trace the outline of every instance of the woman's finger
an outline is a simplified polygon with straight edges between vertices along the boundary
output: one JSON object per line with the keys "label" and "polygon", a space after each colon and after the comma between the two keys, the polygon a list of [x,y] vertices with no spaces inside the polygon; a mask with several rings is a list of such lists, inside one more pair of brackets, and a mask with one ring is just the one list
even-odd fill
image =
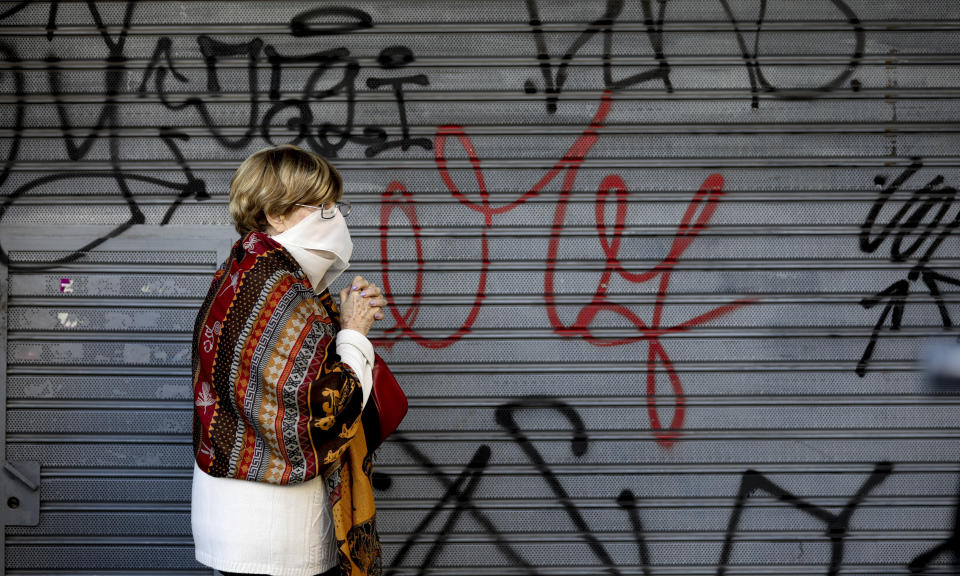
{"label": "woman's finger", "polygon": [[352,284],[350,288],[351,291],[363,291],[369,284],[369,282],[361,276],[359,275],[354,277]]}

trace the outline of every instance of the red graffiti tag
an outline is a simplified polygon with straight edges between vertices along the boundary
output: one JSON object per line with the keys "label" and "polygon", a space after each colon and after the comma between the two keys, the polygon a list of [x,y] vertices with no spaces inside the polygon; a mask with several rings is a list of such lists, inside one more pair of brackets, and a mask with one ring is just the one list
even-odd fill
{"label": "red graffiti tag", "polygon": [[[392,181],[382,195],[380,230],[383,290],[396,324],[385,333],[399,332],[392,338],[374,342],[390,347],[398,338],[407,337],[427,348],[444,348],[454,343],[470,330],[479,312],[485,293],[489,262],[487,229],[493,226],[493,215],[507,213],[541,192],[562,170],[564,174],[551,229],[544,279],[544,296],[548,318],[555,332],[563,336],[580,337],[597,346],[615,346],[643,340],[648,343],[647,370],[647,407],[652,431],[661,445],[670,446],[678,436],[685,414],[685,402],[682,384],[660,339],[663,334],[685,331],[725,315],[755,300],[751,298],[738,299],[673,326],[661,326],[661,319],[674,266],[699,233],[706,228],[722,195],[723,179],[719,174],[709,175],[691,200],[676,230],[669,253],[656,265],[644,272],[632,273],[623,268],[618,257],[627,214],[627,186],[619,175],[607,175],[597,190],[595,208],[596,230],[607,261],[592,300],[580,310],[572,325],[566,326],[559,317],[555,302],[555,264],[567,208],[578,170],[596,139],[612,103],[611,91],[606,90],[590,124],[555,165],[538,182],[513,202],[497,207],[491,207],[480,159],[464,129],[456,125],[439,126],[434,142],[435,161],[439,174],[451,194],[464,206],[483,215],[484,224],[481,234],[481,269],[474,303],[465,321],[453,334],[444,338],[425,338],[413,328],[422,298],[424,260],[414,198],[400,182]],[[389,277],[388,241],[390,214],[398,208],[406,217],[413,232],[417,263],[416,280],[410,307],[402,314],[394,303]],[[649,325],[625,306],[607,300],[606,291],[613,272],[628,282],[639,284],[659,279],[653,315]],[[472,167],[480,199],[479,204],[467,197],[452,179],[447,166],[446,143],[451,135],[460,143]],[[618,339],[600,338],[591,334],[590,325],[600,311],[613,312],[630,321],[638,330],[638,336]],[[669,426],[664,430],[657,407],[656,372],[661,365],[666,372],[675,398],[675,406]],[[616,193],[616,216],[611,234],[605,218],[606,203],[611,192]]]}

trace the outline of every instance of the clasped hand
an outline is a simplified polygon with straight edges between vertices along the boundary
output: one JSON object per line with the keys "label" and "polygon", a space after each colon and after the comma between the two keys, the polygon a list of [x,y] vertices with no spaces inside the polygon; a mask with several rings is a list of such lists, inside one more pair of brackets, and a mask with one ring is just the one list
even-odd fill
{"label": "clasped hand", "polygon": [[382,307],[386,305],[387,301],[382,295],[379,287],[369,282],[361,276],[357,275],[349,286],[340,291],[340,311],[341,327],[356,330],[367,335],[375,320],[383,318]]}

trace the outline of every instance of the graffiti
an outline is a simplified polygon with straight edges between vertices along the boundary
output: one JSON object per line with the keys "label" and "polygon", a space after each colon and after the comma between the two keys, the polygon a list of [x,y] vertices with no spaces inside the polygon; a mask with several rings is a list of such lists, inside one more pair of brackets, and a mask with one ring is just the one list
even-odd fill
{"label": "graffiti", "polygon": [[960,573],[960,489],[958,487],[951,533],[947,539],[911,560],[907,566],[910,574],[921,575],[927,573],[927,569],[943,554],[948,553],[952,556],[953,560],[951,567],[954,574]]}
{"label": "graffiti", "polygon": [[[912,264],[905,277],[894,282],[876,294],[862,298],[859,303],[865,310],[884,305],[874,326],[868,343],[856,367],[856,375],[864,377],[881,332],[888,322],[890,331],[900,330],[912,284],[919,280],[936,304],[943,328],[949,331],[954,325],[940,289],[941,283],[960,286],[960,278],[947,275],[930,267],[931,260],[944,240],[960,226],[960,209],[951,216],[948,215],[956,200],[957,190],[944,184],[944,176],[937,175],[921,188],[914,190],[897,211],[884,223],[877,223],[887,205],[901,189],[924,166],[919,158],[914,158],[909,167],[888,185],[885,177],[877,176],[874,183],[883,187],[861,226],[859,236],[859,247],[862,252],[872,254],[889,239],[889,261],[898,264]],[[883,226],[877,231],[878,224]]]}
{"label": "graffiti", "polygon": [[[283,115],[294,114],[281,124],[295,134],[286,141],[305,146],[326,157],[335,157],[350,142],[364,147],[365,156],[372,157],[394,148],[432,150],[431,139],[411,136],[405,103],[405,85],[429,86],[426,74],[369,76],[364,83],[369,90],[389,89],[395,97],[401,136],[391,139],[384,127],[370,124],[355,134],[356,87],[361,69],[358,59],[342,46],[307,54],[283,54],[257,37],[241,43],[227,43],[205,34],[195,38],[206,67],[206,93],[214,96],[223,92],[217,67],[223,59],[243,58],[247,65],[247,84],[243,91],[251,98],[244,134],[231,139],[220,128],[204,97],[190,96],[177,103],[174,96],[183,91],[169,83],[188,84],[188,78],[177,69],[169,36],[158,39],[137,89],[137,96],[147,96],[149,88],[167,110],[195,109],[208,133],[225,149],[244,149],[257,135],[270,144],[278,142],[272,133]],[[46,70],[57,110],[68,159],[81,162],[96,142],[107,137],[110,147],[109,171],[64,172],[31,180],[8,193],[0,206],[0,220],[17,199],[42,186],[75,178],[113,179],[130,212],[129,218],[103,235],[54,262],[22,267],[37,270],[71,262],[108,240],[147,220],[132,194],[131,183],[142,182],[171,190],[177,195],[159,222],[166,226],[186,199],[209,200],[205,181],[195,176],[180,146],[191,136],[173,127],[159,126],[158,134],[186,182],[179,182],[137,174],[121,166],[120,145],[119,93],[129,73],[125,48],[137,2],[128,0],[118,35],[112,37],[94,0],[85,4],[107,50],[103,103],[92,129],[78,144],[73,137],[74,127],[65,104],[58,58],[52,55],[46,59]],[[614,25],[623,8],[623,0],[608,0],[602,17],[590,23],[564,54],[554,73],[536,0],[525,1],[543,75],[548,111],[553,113],[567,76],[567,67],[580,48],[600,31],[604,38],[604,85],[607,90],[619,90],[658,78],[669,92],[673,90],[669,65],[663,49],[667,0],[641,1],[645,30],[658,64],[657,68],[620,79],[613,79],[611,59]],[[359,8],[331,6],[302,11],[290,19],[290,33],[294,38],[332,37],[374,27],[372,16]],[[857,49],[847,70],[818,89],[776,89],[765,79],[757,59],[760,31],[758,27],[752,54],[748,51],[735,17],[723,0],[748,66],[755,105],[758,86],[784,97],[811,97],[837,87],[851,75],[862,53],[863,31],[855,14],[842,0],[830,0],[845,15],[857,34]],[[0,42],[0,51],[13,80],[16,99],[12,141],[0,175],[2,186],[16,162],[22,138],[26,98],[21,60],[12,45]],[[286,67],[304,63],[314,66],[299,98],[282,98],[280,88]],[[384,73],[395,71],[415,62],[413,52],[403,45],[384,46],[376,60]],[[314,108],[335,97],[346,97],[345,119],[334,121],[316,119]],[[264,57],[270,68],[270,86],[265,111],[261,105],[258,66]],[[49,2],[46,27],[48,40],[55,38],[59,2]],[[20,2],[0,14],[0,20],[18,13],[30,3]],[[318,84],[339,73],[332,86],[318,90]],[[10,265],[6,252],[0,246],[0,262]],[[526,81],[524,91],[537,92],[534,82]],[[761,2],[760,23],[766,14],[766,2]],[[438,141],[446,137],[440,129]]]}
{"label": "graffiti", "polygon": [[589,528],[587,523],[557,477],[548,466],[545,460],[530,440],[524,435],[514,419],[514,412],[521,409],[551,409],[557,411],[571,423],[573,430],[571,442],[571,452],[577,456],[582,456],[587,452],[588,440],[585,427],[581,418],[574,408],[561,401],[548,398],[528,397],[502,405],[496,409],[495,416],[496,422],[511,436],[543,478],[560,503],[579,533],[583,534],[591,551],[608,570],[609,574],[619,574],[613,569],[613,561],[602,544]]}
{"label": "graffiti", "polygon": [[[118,130],[120,126],[116,100],[126,74],[123,52],[133,13],[133,3],[128,3],[121,31],[116,40],[111,37],[94,3],[90,1],[89,6],[94,22],[109,53],[106,59],[104,103],[95,126],[79,146],[74,142],[67,110],[63,101],[59,70],[56,57],[47,58],[48,79],[55,101],[67,155],[72,160],[78,160],[86,155],[103,130],[108,130],[111,155],[111,170],[104,173],[87,172],[80,174],[61,173],[36,179],[20,186],[5,196],[0,207],[0,222],[13,201],[35,188],[53,182],[70,179],[109,176],[113,176],[130,212],[130,217],[103,236],[82,246],[72,253],[54,262],[38,266],[21,266],[26,269],[43,269],[77,260],[86,252],[101,244],[108,239],[119,235],[132,226],[144,223],[145,218],[134,198],[127,180],[141,180],[164,186],[169,184],[155,179],[126,174],[120,167]],[[0,42],[0,52],[10,67],[9,72],[14,79],[16,104],[14,133],[0,179],[0,185],[6,182],[17,158],[23,134],[23,121],[26,103],[23,70],[20,64],[21,60],[12,45]],[[55,24],[57,3],[51,3],[48,33]],[[0,246],[0,260],[6,265],[10,264],[7,253]],[[5,12],[4,17],[17,12],[23,6],[17,6]],[[170,183],[168,187],[183,191],[183,187]]]}
{"label": "graffiti", "polygon": [[[415,445],[400,433],[394,433],[391,437],[391,442],[398,442],[407,454],[425,469],[447,490],[441,498],[410,533],[409,537],[400,547],[393,560],[394,565],[400,564],[429,524],[440,513],[447,501],[456,500],[455,508],[451,515],[454,521],[466,510],[484,529],[486,533],[492,535],[498,548],[514,566],[523,566],[531,575],[537,572],[506,540],[492,522],[474,503],[471,496],[490,458],[491,452],[489,446],[483,445],[478,448],[467,467],[453,482],[424,454]],[[431,548],[428,559],[431,563],[447,542],[445,535]],[[375,485],[390,485],[389,475],[375,472]],[[448,535],[455,524],[448,522],[443,532]],[[461,485],[469,479],[470,483],[467,490],[461,490]],[[429,563],[424,563],[422,570],[429,568]],[[395,572],[391,569],[385,573],[389,576]]]}
{"label": "graffiti", "polygon": [[[483,444],[477,449],[464,470],[453,481],[411,441],[398,431],[391,438],[402,450],[441,484],[445,492],[417,526],[410,532],[391,561],[386,576],[396,573],[414,545],[425,536],[425,530],[450,501],[455,503],[418,569],[418,574],[424,574],[431,566],[442,548],[447,545],[449,534],[462,514],[469,513],[483,529],[484,533],[496,539],[497,549],[525,574],[539,574],[535,566],[526,561],[520,553],[504,540],[500,530],[494,525],[472,498],[486,467],[490,464],[491,448]],[[849,498],[840,512],[836,513],[793,494],[753,468],[743,472],[724,536],[722,549],[717,564],[717,576],[723,576],[729,566],[743,512],[751,496],[761,492],[822,522],[825,528],[824,536],[829,540],[831,552],[827,575],[838,575],[843,561],[844,547],[852,517],[874,489],[884,482],[893,472],[893,463],[882,461],[877,463],[854,495]],[[528,410],[549,410],[557,413],[571,425],[570,449],[575,456],[582,457],[588,452],[589,441],[586,426],[575,408],[557,398],[532,396],[505,403],[495,409],[495,421],[519,447],[563,508],[571,524],[607,574],[619,576],[621,571],[553,470],[516,421],[515,413]],[[638,560],[645,576],[652,576],[654,563],[646,542],[646,535],[633,490],[624,488],[616,498],[617,505],[628,514],[638,549]],[[911,570],[948,548],[953,550],[957,542],[956,536],[919,558],[910,562]]]}
{"label": "graffiti", "polygon": [[[663,51],[663,24],[667,0],[657,0],[659,7],[655,20],[650,0],[641,0],[640,5],[643,11],[646,32],[659,67],[614,81],[612,75],[612,54],[613,25],[623,8],[624,0],[607,0],[603,16],[589,23],[567,50],[557,67],[556,75],[553,71],[552,59],[547,49],[547,44],[536,0],[525,0],[530,18],[529,22],[538,52],[537,57],[545,86],[544,91],[546,95],[546,109],[548,113],[556,113],[557,103],[567,78],[569,64],[580,48],[599,32],[603,31],[604,39],[603,65],[604,87],[609,90],[617,90],[652,80],[658,79],[663,82],[668,92],[673,92],[670,68]],[[524,92],[535,95],[538,91],[535,82],[528,80],[524,83]]]}
{"label": "graffiti", "polygon": [[[151,89],[164,108],[175,111],[191,108],[199,114],[202,124],[220,147],[235,150],[245,148],[258,136],[271,145],[277,142],[273,133],[283,114],[294,113],[281,124],[295,135],[286,141],[307,147],[326,157],[335,157],[348,142],[365,146],[365,155],[370,158],[395,147],[405,152],[414,147],[430,150],[433,143],[427,138],[411,138],[404,97],[406,85],[426,86],[430,82],[425,74],[394,76],[393,72],[415,61],[412,51],[402,45],[383,47],[377,60],[383,75],[366,78],[367,89],[390,89],[397,104],[401,137],[392,139],[385,129],[376,125],[364,126],[361,134],[354,133],[356,84],[361,70],[358,59],[342,46],[310,54],[286,55],[257,38],[238,43],[224,42],[205,34],[195,38],[206,68],[206,94],[222,94],[218,65],[225,59],[245,58],[247,67],[247,85],[243,90],[250,99],[244,134],[231,138],[223,131],[204,97],[190,96],[177,103],[174,96],[182,91],[169,83],[188,84],[188,78],[177,69],[169,36],[158,39],[137,89],[137,97],[145,97]],[[137,174],[122,166],[120,128],[121,88],[126,85],[128,72],[125,48],[137,2],[127,1],[120,32],[112,37],[94,1],[86,4],[106,50],[103,101],[87,135],[75,140],[75,125],[69,114],[58,56],[45,58],[46,71],[56,108],[67,159],[78,162],[87,158],[93,145],[105,138],[109,143],[109,170],[64,171],[25,182],[5,195],[0,204],[0,223],[11,206],[20,198],[45,185],[78,179],[108,179],[114,181],[130,212],[129,219],[56,261],[33,265],[21,264],[19,269],[42,270],[72,262],[109,239],[120,235],[133,226],[147,221],[134,196],[130,183],[143,182],[176,192],[176,196],[158,224],[166,226],[186,199],[209,200],[205,181],[195,176],[181,147],[191,136],[173,127],[159,126],[156,131],[186,183]],[[328,7],[304,11],[290,18],[291,35],[298,37],[337,35],[372,26],[372,17],[360,9]],[[12,139],[0,173],[0,187],[6,182],[19,156],[27,99],[22,61],[12,44],[0,41],[0,54],[7,65],[0,75],[10,74],[16,97]],[[303,63],[314,65],[299,98],[281,98],[280,88],[285,67]],[[312,110],[331,98],[346,96],[346,119],[320,122]],[[264,57],[269,65],[270,87],[267,102],[262,105],[258,81],[260,64]],[[49,4],[48,41],[55,35],[58,1]],[[326,25],[315,20],[324,17],[350,17],[353,22]],[[342,74],[330,88],[318,89],[319,83],[338,73]],[[9,17],[26,6],[26,2],[0,13],[0,18]],[[0,262],[10,265],[8,253],[0,246]]]}
{"label": "graffiti", "polygon": [[831,554],[828,575],[833,576],[839,572],[842,563],[845,540],[852,515],[868,494],[888,477],[894,466],[888,462],[880,462],[858,491],[846,504],[840,514],[835,514],[822,507],[814,505],[792,494],[754,470],[747,470],[743,475],[734,508],[731,514],[718,569],[717,576],[723,576],[731,555],[734,535],[747,500],[752,493],[760,491],[772,496],[817,519],[826,525],[826,536],[831,540]]}
{"label": "graffiti", "polygon": [[637,499],[632,490],[628,489],[624,489],[617,497],[617,504],[627,512],[628,516],[638,549],[638,559],[644,576],[653,576],[651,556],[646,542],[645,531],[639,512],[637,504]]}
{"label": "graffiti", "polygon": [[[344,46],[308,54],[286,55],[259,39],[230,44],[202,34],[196,40],[207,70],[206,93],[216,95],[222,92],[217,65],[224,58],[246,58],[248,71],[245,92],[251,97],[244,134],[232,139],[223,133],[203,97],[192,96],[176,103],[173,95],[181,91],[168,85],[171,79],[186,85],[189,79],[176,68],[170,37],[159,38],[137,89],[138,96],[145,96],[152,81],[152,90],[164,107],[173,111],[194,108],[212,137],[225,149],[242,149],[257,135],[269,143],[277,143],[272,133],[281,115],[293,113],[282,124],[295,134],[288,142],[304,145],[325,157],[334,157],[350,142],[364,147],[367,158],[394,148],[431,150],[432,143],[429,138],[411,137],[405,103],[405,85],[428,86],[426,74],[369,76],[364,84],[371,90],[390,89],[396,102],[401,136],[391,140],[385,128],[372,124],[355,134],[356,83],[361,70],[359,62]],[[16,199],[43,185],[65,180],[108,177],[113,180],[129,208],[130,216],[107,233],[54,262],[24,267],[37,270],[78,260],[82,254],[146,220],[129,187],[134,181],[150,184],[174,191],[177,195],[159,223],[166,226],[185,199],[209,200],[205,182],[194,175],[180,147],[190,136],[172,127],[158,126],[158,135],[179,167],[185,183],[140,175],[122,168],[119,155],[119,91],[129,71],[124,49],[137,3],[128,0],[119,34],[112,37],[95,2],[87,1],[87,7],[107,50],[103,105],[93,128],[79,145],[73,141],[73,127],[66,108],[56,55],[47,58],[47,74],[56,103],[68,159],[82,161],[96,142],[105,136],[110,142],[110,171],[63,172],[29,181],[7,194],[0,205],[0,220]],[[622,0],[607,0],[602,17],[589,23],[567,50],[554,70],[536,0],[525,0],[543,77],[548,112],[553,113],[565,83],[570,62],[587,41],[602,31],[604,44],[604,88],[616,91],[653,80],[661,80],[669,93],[673,91],[669,63],[664,52],[664,24],[669,0],[641,0],[645,31],[657,63],[656,68],[614,80],[611,57],[615,21],[625,6]],[[720,0],[735,32],[748,71],[755,108],[760,89],[783,98],[811,98],[837,87],[850,78],[863,54],[864,31],[855,13],[841,0],[829,0],[845,17],[856,35],[856,48],[845,70],[818,88],[777,88],[765,78],[758,59],[761,26],[766,15],[766,2],[761,2],[752,52],[727,1]],[[373,18],[361,9],[335,6],[309,9],[290,18],[290,34],[298,38],[335,36],[373,27]],[[0,175],[0,186],[5,182],[19,154],[26,101],[20,59],[12,45],[0,42],[0,51],[14,82],[16,106],[12,141]],[[285,66],[303,63],[315,65],[299,98],[281,98],[280,88]],[[384,72],[400,69],[415,61],[412,51],[404,46],[389,46],[382,49],[376,61]],[[346,118],[337,122],[315,118],[314,107],[334,97],[346,97]],[[269,106],[262,114],[258,78],[260,57],[266,57],[270,70]],[[46,27],[48,40],[55,38],[59,2],[50,2]],[[30,3],[20,2],[0,13],[0,20],[18,13]],[[342,75],[330,88],[318,89],[318,83],[339,71]],[[537,93],[536,83],[528,79],[523,88],[526,93]],[[0,246],[0,262],[10,265],[6,252]]]}
{"label": "graffiti", "polygon": [[[553,58],[548,50],[537,0],[526,0],[529,23],[536,47],[539,67],[543,77],[546,111],[551,114],[557,112],[557,103],[568,78],[569,67],[580,50],[599,32],[603,32],[603,51],[602,56],[604,89],[619,90],[654,80],[660,80],[669,94],[674,91],[670,65],[664,50],[664,26],[666,9],[670,0],[656,0],[657,10],[653,6],[653,0],[640,0],[645,31],[657,66],[618,80],[612,78],[614,59],[612,47],[615,23],[624,6],[624,0],[607,0],[602,17],[590,22],[567,49],[554,69]],[[839,88],[851,78],[863,58],[866,39],[864,27],[855,12],[842,0],[830,0],[831,4],[842,14],[854,33],[855,45],[846,67],[834,77],[816,87],[779,87],[770,82],[764,74],[759,58],[762,32],[767,13],[767,0],[760,0],[756,17],[749,20],[756,26],[752,48],[748,45],[741,25],[728,0],[718,0],[731,25],[748,74],[752,108],[759,108],[759,95],[761,91],[782,99],[812,99]],[[537,84],[529,78],[523,86],[526,94],[538,94]],[[859,91],[859,84],[855,79],[851,81],[851,89]]]}
{"label": "graffiti", "polygon": [[[507,213],[537,195],[562,172],[563,178],[551,229],[544,278],[544,298],[550,323],[556,334],[580,338],[597,346],[615,346],[640,341],[648,342],[647,369],[647,407],[652,429],[662,446],[670,446],[682,424],[685,411],[682,383],[659,337],[667,334],[690,330],[754,302],[757,298],[740,298],[673,326],[664,327],[660,325],[669,289],[671,274],[684,252],[707,226],[721,196],[723,180],[719,173],[709,176],[691,200],[676,230],[669,253],[656,265],[644,272],[629,272],[620,263],[618,255],[627,216],[627,186],[621,177],[612,174],[604,178],[597,192],[595,218],[598,239],[605,254],[605,266],[591,301],[581,309],[572,325],[566,325],[559,316],[555,300],[555,268],[568,202],[575,184],[577,172],[597,138],[612,104],[612,92],[607,90],[589,126],[556,164],[527,191],[511,203],[497,207],[490,206],[480,159],[464,129],[458,125],[439,127],[434,149],[437,168],[448,190],[462,205],[483,215],[484,226],[481,232],[480,258],[481,268],[474,301],[465,321],[452,335],[444,338],[426,338],[412,327],[420,308],[425,264],[414,198],[400,181],[391,182],[382,196],[380,225],[381,271],[384,290],[395,324],[383,331],[397,336],[374,339],[375,343],[389,347],[399,338],[408,338],[426,348],[445,348],[469,332],[482,306],[490,263],[487,231],[493,224],[494,216]],[[390,278],[388,247],[391,213],[399,208],[412,228],[417,261],[416,279],[409,306],[403,313],[395,303]],[[658,282],[657,297],[650,325],[625,306],[609,301],[606,292],[613,273],[631,283]],[[458,187],[449,172],[446,151],[449,136],[454,136],[466,152],[473,170],[481,201],[477,205]],[[595,336],[589,327],[601,311],[612,312],[625,318],[638,329],[639,335],[620,339],[609,339]],[[675,407],[670,423],[662,426],[657,406],[657,371],[661,368],[665,371],[674,395]],[[616,219],[611,232],[605,220],[606,202],[612,190],[616,195]]]}
{"label": "graffiti", "polygon": [[[764,75],[758,58],[762,27],[766,18],[767,0],[760,0],[758,14],[755,20],[757,28],[755,33],[752,51],[748,48],[742,32],[728,0],[719,0],[735,31],[737,42],[743,56],[748,73],[752,98],[752,107],[759,108],[758,94],[760,89],[776,97],[786,99],[806,99],[817,98],[825,93],[839,88],[852,76],[863,57],[866,39],[865,31],[859,18],[844,0],[829,0],[831,4],[842,14],[854,32],[855,45],[845,68],[833,78],[819,86],[810,88],[789,88],[775,87]],[[850,87],[855,91],[859,89],[858,83],[852,82]]]}
{"label": "graffiti", "polygon": [[[406,152],[412,145],[430,150],[430,139],[410,137],[404,97],[406,84],[426,86],[430,83],[425,74],[402,76],[371,76],[366,79],[366,87],[375,90],[385,87],[391,89],[398,108],[402,137],[391,141],[386,130],[376,125],[364,127],[362,135],[355,133],[356,86],[362,69],[359,61],[346,47],[336,47],[309,54],[286,55],[257,38],[242,43],[230,44],[205,35],[197,36],[197,43],[207,67],[207,93],[221,94],[217,65],[221,58],[241,57],[247,60],[248,78],[244,92],[249,94],[251,99],[245,134],[232,142],[220,132],[205,100],[197,95],[178,104],[171,100],[173,92],[166,82],[171,75],[180,83],[187,83],[187,78],[178,72],[170,52],[171,41],[167,38],[160,39],[138,89],[139,96],[145,95],[151,78],[155,93],[166,108],[173,110],[194,107],[211,133],[220,145],[229,149],[244,148],[257,134],[270,144],[277,143],[272,134],[281,113],[295,113],[283,123],[286,129],[296,134],[285,142],[305,146],[324,157],[337,157],[340,150],[350,142],[365,146],[365,155],[370,158],[397,146]],[[291,35],[298,37],[325,36],[346,33],[373,26],[371,17],[360,9],[321,8],[300,13],[291,19]],[[314,66],[299,98],[282,98],[281,89],[285,69],[303,63]],[[413,52],[405,46],[387,46],[381,50],[376,60],[383,71],[397,70],[414,62]],[[342,122],[318,121],[313,112],[332,98],[346,96],[346,117]],[[262,51],[270,68],[269,109],[260,117],[259,66]],[[322,27],[311,24],[312,17],[337,15],[355,17],[356,23]],[[330,88],[318,89],[320,82],[336,81]]]}
{"label": "graffiti", "polygon": [[[348,7],[335,7],[321,7],[299,13],[291,19],[291,34],[295,37],[304,37],[323,36],[348,33],[373,27],[373,19],[369,14],[360,9]],[[354,18],[354,22],[332,24],[325,21],[321,26],[317,27],[313,21],[318,17],[329,17]]]}

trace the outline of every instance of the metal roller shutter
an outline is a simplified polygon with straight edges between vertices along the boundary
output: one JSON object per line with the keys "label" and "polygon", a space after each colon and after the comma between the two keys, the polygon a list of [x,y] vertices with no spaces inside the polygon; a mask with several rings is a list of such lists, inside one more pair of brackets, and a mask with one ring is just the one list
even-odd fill
{"label": "metal roller shutter", "polygon": [[235,238],[226,208],[228,180],[241,159],[270,143],[292,141],[331,158],[345,176],[355,248],[350,271],[389,288],[390,308],[370,335],[410,396],[410,414],[377,456],[377,508],[386,562],[395,574],[546,574],[769,575],[955,573],[959,398],[928,383],[923,358],[958,335],[960,281],[958,125],[960,4],[946,0],[720,0],[393,2],[0,2],[0,159],[0,381],[3,387],[2,574],[210,574],[194,560],[190,525],[190,332],[209,278]]}

